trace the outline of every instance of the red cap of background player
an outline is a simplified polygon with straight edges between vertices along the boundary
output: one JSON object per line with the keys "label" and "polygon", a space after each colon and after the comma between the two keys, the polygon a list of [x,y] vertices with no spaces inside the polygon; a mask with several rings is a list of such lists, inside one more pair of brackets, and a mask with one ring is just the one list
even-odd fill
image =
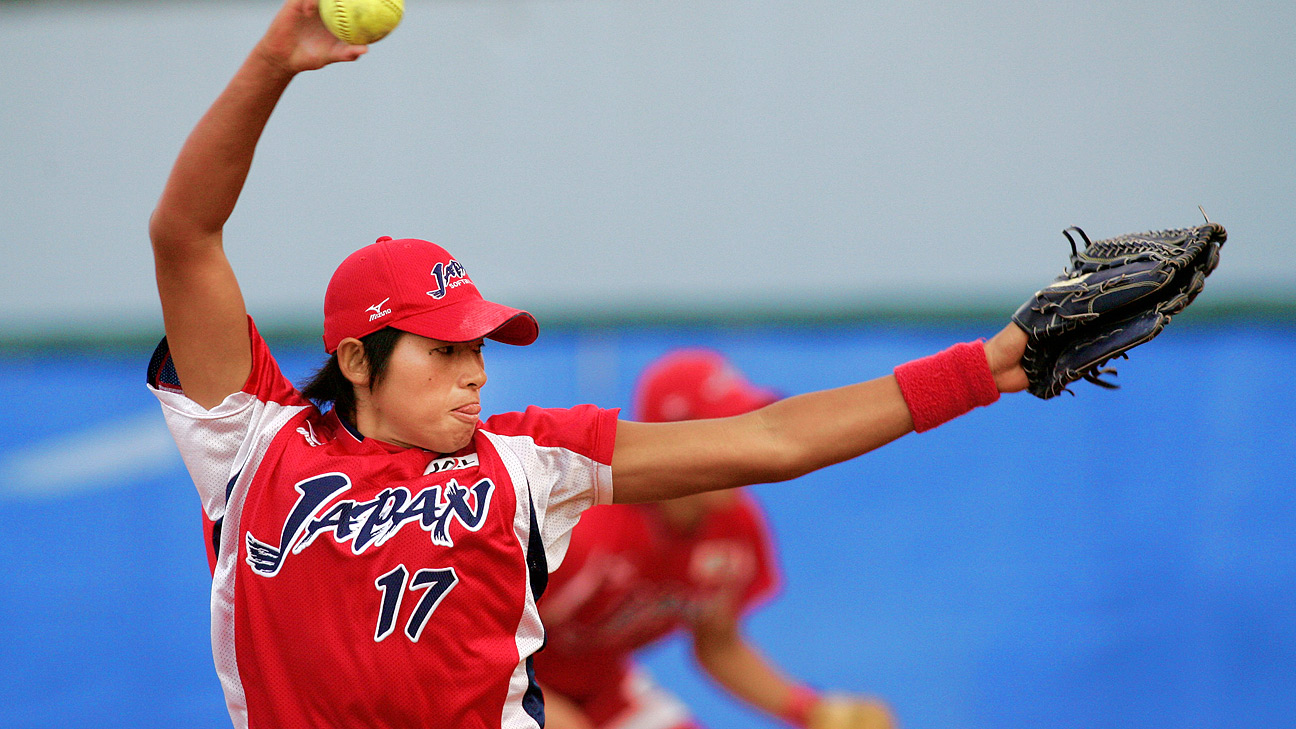
{"label": "red cap of background player", "polygon": [[466,342],[486,337],[509,344],[524,345],[532,343],[538,337],[538,324],[530,313],[484,300],[463,266],[444,249],[430,242],[414,239],[397,240],[384,236],[346,258],[332,276],[325,295],[324,345],[327,352],[333,353],[344,338],[359,338],[388,326],[403,331],[447,342]]}
{"label": "red cap of background player", "polygon": [[635,408],[638,419],[644,422],[661,422],[726,417],[745,413],[781,399],[775,391],[753,385],[719,353],[709,350],[696,349],[677,351],[666,355],[649,365],[641,376],[635,391]]}

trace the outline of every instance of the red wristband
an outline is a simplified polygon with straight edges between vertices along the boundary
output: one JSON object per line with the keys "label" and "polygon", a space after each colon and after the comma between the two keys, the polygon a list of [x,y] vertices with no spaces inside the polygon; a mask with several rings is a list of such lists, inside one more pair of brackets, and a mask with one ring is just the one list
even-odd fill
{"label": "red wristband", "polygon": [[808,726],[810,713],[815,704],[820,700],[819,693],[810,688],[799,684],[792,689],[792,694],[783,710],[778,713],[778,717],[794,726],[804,728]]}
{"label": "red wristband", "polygon": [[986,359],[983,339],[974,342],[957,344],[942,352],[903,364],[895,368],[894,373],[912,417],[915,431],[922,432],[932,429],[977,407],[991,404],[997,400],[1000,394]]}

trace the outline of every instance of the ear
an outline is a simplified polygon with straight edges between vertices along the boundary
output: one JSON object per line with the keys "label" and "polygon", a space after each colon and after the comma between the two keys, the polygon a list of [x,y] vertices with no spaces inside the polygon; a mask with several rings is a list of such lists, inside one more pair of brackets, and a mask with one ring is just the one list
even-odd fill
{"label": "ear", "polygon": [[370,382],[368,365],[363,343],[359,340],[354,338],[346,338],[341,341],[336,350],[339,368],[344,377],[356,388],[367,388]]}

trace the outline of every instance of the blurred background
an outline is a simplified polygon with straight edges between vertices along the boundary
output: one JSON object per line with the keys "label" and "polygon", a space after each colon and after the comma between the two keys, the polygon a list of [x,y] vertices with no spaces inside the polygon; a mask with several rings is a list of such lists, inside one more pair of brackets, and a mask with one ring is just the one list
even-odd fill
{"label": "blurred background", "polygon": [[[322,291],[339,260],[380,235],[430,238],[453,251],[489,297],[534,311],[543,334],[532,348],[488,347],[488,412],[588,402],[625,407],[638,369],[673,346],[715,346],[758,382],[793,394],[886,374],[895,364],[999,329],[1019,303],[1060,271],[1070,250],[1060,230],[1078,224],[1093,237],[1200,223],[1199,205],[1231,235],[1204,293],[1158,340],[1119,365],[1120,391],[1081,386],[1049,403],[1024,395],[790,484],[754,487],[780,544],[784,591],[749,619],[749,632],[775,661],[816,686],[885,696],[908,728],[986,729],[1000,726],[1279,727],[1296,717],[1296,432],[1288,373],[1296,369],[1296,134],[1296,6],[1289,2],[899,3],[594,0],[408,0],[404,23],[358,62],[298,78],[271,122],[226,242],[250,307],[291,377],[303,377],[321,363]],[[0,727],[229,727],[209,649],[206,566],[198,502],[143,379],[148,355],[162,332],[145,226],[180,143],[255,43],[279,3],[270,0],[0,1],[0,247],[0,397],[11,424],[0,432],[0,628]],[[774,727],[721,695],[690,668],[686,646],[670,641],[645,656],[650,669],[711,727]]]}

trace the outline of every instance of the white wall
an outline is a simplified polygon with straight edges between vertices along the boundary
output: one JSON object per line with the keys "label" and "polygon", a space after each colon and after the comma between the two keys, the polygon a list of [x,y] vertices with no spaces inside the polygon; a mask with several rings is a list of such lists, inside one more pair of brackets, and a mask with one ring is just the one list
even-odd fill
{"label": "white wall", "polygon": [[[1296,289],[1296,134],[1296,4],[1289,2],[979,3],[739,0],[409,0],[405,22],[358,63],[309,74],[296,82],[273,119],[226,241],[253,313],[263,322],[315,323],[327,277],[343,255],[383,234],[430,238],[455,251],[488,296],[543,313],[743,306],[806,309],[919,301],[1011,306],[1061,270],[1068,247],[1059,230],[1076,223],[1095,237],[1197,223],[1197,204],[1230,230],[1230,241],[1202,299],[1289,298]],[[256,40],[278,2],[0,3],[0,247],[0,334],[159,328],[145,223],[181,141]]]}

